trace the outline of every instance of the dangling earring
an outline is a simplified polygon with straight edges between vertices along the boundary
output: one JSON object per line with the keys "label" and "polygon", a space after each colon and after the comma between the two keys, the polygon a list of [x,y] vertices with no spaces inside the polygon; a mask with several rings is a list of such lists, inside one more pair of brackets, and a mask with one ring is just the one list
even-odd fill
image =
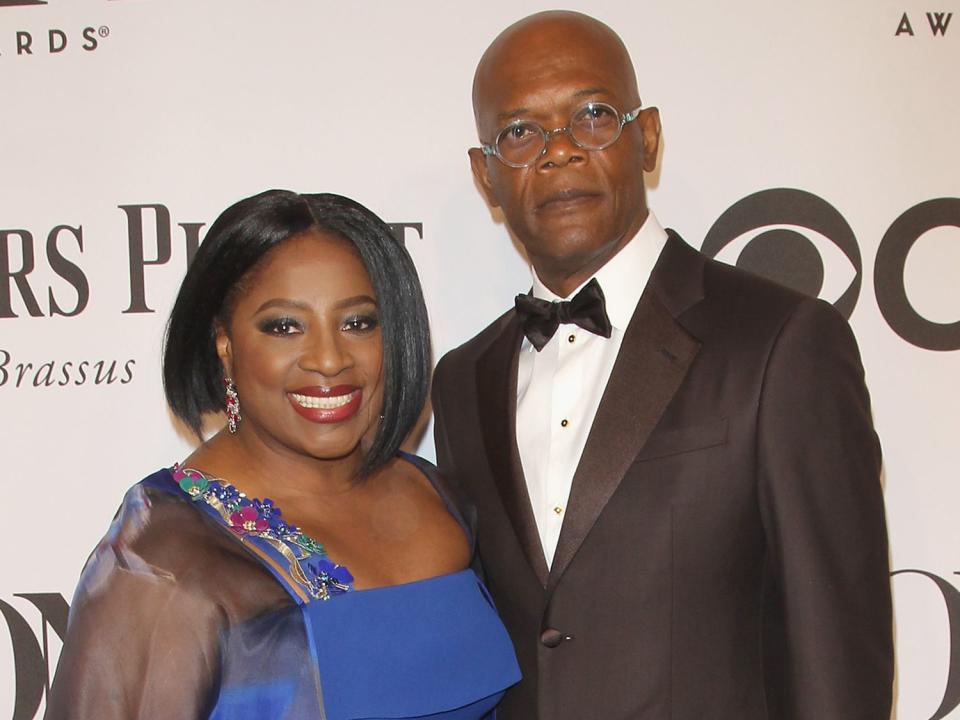
{"label": "dangling earring", "polygon": [[239,399],[236,386],[230,377],[225,377],[223,381],[225,388],[225,405],[228,429],[231,434],[236,434],[241,419]]}

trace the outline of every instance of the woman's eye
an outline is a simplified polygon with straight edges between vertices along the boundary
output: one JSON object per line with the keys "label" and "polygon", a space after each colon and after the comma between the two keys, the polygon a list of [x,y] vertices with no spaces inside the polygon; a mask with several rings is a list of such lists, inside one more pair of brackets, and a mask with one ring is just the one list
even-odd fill
{"label": "woman's eye", "polygon": [[346,331],[357,332],[368,332],[378,328],[378,320],[375,316],[369,315],[358,315],[349,318],[342,324],[342,329]]}
{"label": "woman's eye", "polygon": [[278,318],[265,321],[260,325],[260,330],[265,333],[280,336],[297,334],[302,332],[302,327],[299,322],[291,318]]}

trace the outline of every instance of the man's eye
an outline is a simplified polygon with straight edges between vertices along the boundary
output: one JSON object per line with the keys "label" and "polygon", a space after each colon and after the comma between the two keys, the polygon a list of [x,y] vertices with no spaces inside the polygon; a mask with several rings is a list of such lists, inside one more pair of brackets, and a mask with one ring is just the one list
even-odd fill
{"label": "man's eye", "polygon": [[265,321],[260,324],[260,330],[265,333],[280,336],[297,334],[303,331],[300,323],[291,318],[277,318]]}
{"label": "man's eye", "polygon": [[521,144],[531,140],[540,134],[537,126],[527,123],[519,123],[509,127],[502,137],[500,141],[513,145]]}
{"label": "man's eye", "polygon": [[616,120],[616,116],[612,109],[602,105],[588,105],[583,111],[583,118],[597,124],[604,123]]}

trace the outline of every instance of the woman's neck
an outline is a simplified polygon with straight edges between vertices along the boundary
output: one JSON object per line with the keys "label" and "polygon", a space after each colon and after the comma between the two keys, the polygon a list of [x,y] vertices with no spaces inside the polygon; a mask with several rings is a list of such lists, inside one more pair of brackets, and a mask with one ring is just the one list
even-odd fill
{"label": "woman's neck", "polygon": [[273,442],[266,442],[251,431],[234,435],[222,431],[207,441],[188,457],[184,464],[219,478],[233,485],[250,497],[269,497],[279,505],[295,503],[306,497],[314,501],[324,498],[332,499],[349,493],[358,487],[359,470],[364,459],[360,449],[343,458],[321,459],[303,454]]}

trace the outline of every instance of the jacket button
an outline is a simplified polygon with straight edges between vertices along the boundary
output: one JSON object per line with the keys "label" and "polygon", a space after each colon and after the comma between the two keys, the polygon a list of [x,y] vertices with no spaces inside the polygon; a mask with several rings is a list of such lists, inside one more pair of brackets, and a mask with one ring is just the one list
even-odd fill
{"label": "jacket button", "polygon": [[548,648],[554,648],[560,645],[563,640],[565,639],[563,634],[559,630],[552,628],[548,628],[542,631],[540,638],[541,643]]}

